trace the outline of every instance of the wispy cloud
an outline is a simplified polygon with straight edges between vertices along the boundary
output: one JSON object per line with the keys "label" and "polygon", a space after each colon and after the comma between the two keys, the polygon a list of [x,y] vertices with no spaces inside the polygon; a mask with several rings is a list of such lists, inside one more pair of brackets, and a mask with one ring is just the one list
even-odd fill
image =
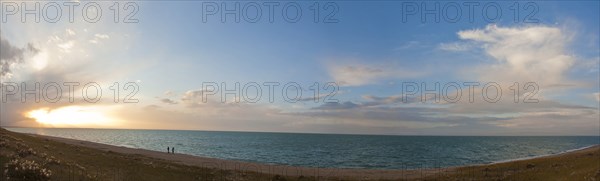
{"label": "wispy cloud", "polygon": [[453,42],[451,43],[441,43],[438,45],[438,49],[444,50],[447,51],[457,51],[455,52],[463,51],[467,51],[475,47],[474,46],[474,45],[470,43],[464,42]]}
{"label": "wispy cloud", "polygon": [[178,104],[178,102],[170,99],[168,98],[163,98],[159,100],[162,102],[168,104]]}
{"label": "wispy cloud", "polygon": [[336,64],[329,67],[329,74],[336,82],[342,86],[360,86],[365,85],[376,84],[380,83],[384,80],[394,79],[411,78],[418,77],[427,73],[425,71],[421,71],[417,72],[400,67],[396,66],[384,65],[353,64],[352,64]]}
{"label": "wispy cloud", "polygon": [[428,45],[422,42],[413,40],[414,41],[410,41],[406,42],[399,46],[394,49],[396,51],[412,49],[419,48],[424,48],[428,47]]}

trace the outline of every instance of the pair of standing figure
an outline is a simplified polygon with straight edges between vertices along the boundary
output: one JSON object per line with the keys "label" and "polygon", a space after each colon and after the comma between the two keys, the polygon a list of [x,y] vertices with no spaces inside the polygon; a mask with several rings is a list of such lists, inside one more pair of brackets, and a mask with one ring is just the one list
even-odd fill
{"label": "pair of standing figure", "polygon": [[174,149],[176,148],[172,147],[173,148],[167,147],[167,153],[173,153],[174,155]]}

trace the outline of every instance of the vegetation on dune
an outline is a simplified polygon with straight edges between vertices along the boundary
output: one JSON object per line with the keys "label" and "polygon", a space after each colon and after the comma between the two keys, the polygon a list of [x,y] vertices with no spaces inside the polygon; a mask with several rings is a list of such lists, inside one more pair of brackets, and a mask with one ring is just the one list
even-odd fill
{"label": "vegetation on dune", "polygon": [[600,181],[600,147],[597,146],[592,149],[588,149],[576,152],[539,158],[501,163],[489,165],[473,166],[462,167],[457,169],[454,173],[446,176],[439,176],[439,180],[457,180],[457,178],[479,178],[482,180],[540,180],[549,181],[556,180],[575,181],[579,180],[584,181]]}
{"label": "vegetation on dune", "polygon": [[45,168],[42,168],[42,166],[36,162],[32,160],[28,160],[16,158],[14,158],[6,164],[5,169],[6,180],[49,180],[52,173],[51,171]]}

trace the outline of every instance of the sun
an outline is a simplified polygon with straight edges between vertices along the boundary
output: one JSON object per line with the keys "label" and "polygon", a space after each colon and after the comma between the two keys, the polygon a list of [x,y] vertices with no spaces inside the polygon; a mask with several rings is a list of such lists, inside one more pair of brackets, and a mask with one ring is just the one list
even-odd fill
{"label": "sun", "polygon": [[99,107],[95,107],[87,106],[89,107],[79,106],[68,106],[55,109],[43,108],[38,109],[30,111],[24,114],[26,117],[35,119],[40,124],[52,127],[87,127],[106,126],[111,125],[115,123],[115,119],[111,118],[106,114],[107,108]]}

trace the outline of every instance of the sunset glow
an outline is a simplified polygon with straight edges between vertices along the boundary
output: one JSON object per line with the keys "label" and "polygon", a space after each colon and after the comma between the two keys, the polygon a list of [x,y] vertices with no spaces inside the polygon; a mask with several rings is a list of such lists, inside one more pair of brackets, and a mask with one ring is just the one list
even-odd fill
{"label": "sunset glow", "polygon": [[67,106],[69,107],[63,107],[56,109],[51,110],[47,108],[43,108],[37,109],[30,111],[25,114],[26,117],[35,119],[37,122],[46,126],[55,127],[76,127],[83,126],[87,127],[100,126],[106,126],[115,124],[115,119],[110,117],[106,114],[107,108],[99,107]]}

